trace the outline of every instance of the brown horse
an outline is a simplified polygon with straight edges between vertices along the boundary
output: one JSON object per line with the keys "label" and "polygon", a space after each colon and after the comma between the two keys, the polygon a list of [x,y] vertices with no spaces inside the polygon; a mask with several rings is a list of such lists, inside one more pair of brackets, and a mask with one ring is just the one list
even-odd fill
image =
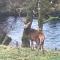
{"label": "brown horse", "polygon": [[25,24],[25,29],[24,29],[26,34],[29,38],[31,41],[31,48],[35,48],[33,46],[33,41],[35,41],[37,45],[38,48],[44,50],[43,46],[44,48],[44,44],[45,36],[43,32],[39,30],[32,29],[28,26],[32,23],[28,22],[30,23]]}

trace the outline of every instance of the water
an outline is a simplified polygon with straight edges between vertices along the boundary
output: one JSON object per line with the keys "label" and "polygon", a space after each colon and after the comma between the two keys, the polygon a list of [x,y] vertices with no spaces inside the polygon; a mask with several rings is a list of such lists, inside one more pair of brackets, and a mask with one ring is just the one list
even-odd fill
{"label": "water", "polygon": [[12,46],[16,47],[14,46],[16,46],[16,41],[18,41],[20,47],[22,43],[21,39],[22,40],[23,33],[24,29],[24,23],[23,22],[24,18],[22,18],[18,17],[16,20],[16,22],[14,26],[14,29],[9,32],[8,35],[8,36],[12,38],[12,40],[9,45]]}
{"label": "water", "polygon": [[[60,49],[60,20],[53,20],[55,21],[50,21],[44,24],[43,26],[43,30],[46,38],[45,41],[45,45],[43,45],[47,48],[53,49],[56,48]],[[16,42],[17,40],[19,43],[20,46],[22,43],[21,39],[22,41],[22,37],[24,29],[24,22],[23,24],[24,18],[17,17],[16,20],[16,21],[17,22],[13,23],[15,21],[15,17],[8,17],[7,19],[7,23],[8,25],[6,26],[11,26],[12,23],[14,25],[12,27],[14,28],[12,29],[8,32],[8,36],[12,38],[12,40],[9,45],[14,46],[15,48]],[[37,20],[33,20],[33,22],[31,28],[38,29],[38,24]],[[9,31],[9,28],[8,29]]]}
{"label": "water", "polygon": [[44,27],[43,27],[46,38],[45,42],[45,46],[48,48],[54,48],[52,49],[56,48],[60,49],[60,20],[54,20],[52,21],[51,21],[47,23],[44,24]]}

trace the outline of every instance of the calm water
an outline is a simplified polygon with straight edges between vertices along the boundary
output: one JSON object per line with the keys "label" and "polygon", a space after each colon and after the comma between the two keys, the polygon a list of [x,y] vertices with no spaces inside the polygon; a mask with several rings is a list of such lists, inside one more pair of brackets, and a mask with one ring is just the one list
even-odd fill
{"label": "calm water", "polygon": [[[46,39],[45,39],[45,46],[46,48],[51,48],[51,49],[57,48],[60,49],[60,20],[54,20],[54,21],[50,21],[46,23],[43,25],[43,29]],[[12,38],[12,41],[10,43],[10,45],[15,47],[16,41],[18,41],[20,46],[22,42],[21,43],[22,35],[23,35],[23,31],[24,31],[24,23],[23,23],[24,18],[20,18],[20,17],[18,17],[16,18],[16,22],[14,17],[8,17],[6,23],[8,24],[7,26],[10,26],[11,24],[13,24],[12,28],[13,27],[13,29],[10,30],[10,28],[8,28],[8,34],[7,35]],[[33,22],[31,28],[37,29],[38,28],[38,23],[37,20],[33,20]],[[15,23],[13,23],[15,21]],[[10,31],[9,30],[10,30]]]}

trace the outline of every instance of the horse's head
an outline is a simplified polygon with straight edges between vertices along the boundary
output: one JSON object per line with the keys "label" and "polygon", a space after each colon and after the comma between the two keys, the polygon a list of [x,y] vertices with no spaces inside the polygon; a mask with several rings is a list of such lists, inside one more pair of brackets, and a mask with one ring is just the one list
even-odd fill
{"label": "horse's head", "polygon": [[25,29],[30,28],[30,26],[31,22],[27,22],[29,23],[25,23],[24,28]]}

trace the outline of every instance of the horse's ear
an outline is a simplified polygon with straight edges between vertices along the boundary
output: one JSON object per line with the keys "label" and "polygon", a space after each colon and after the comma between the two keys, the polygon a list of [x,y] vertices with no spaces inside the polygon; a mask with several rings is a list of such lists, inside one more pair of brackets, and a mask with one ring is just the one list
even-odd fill
{"label": "horse's ear", "polygon": [[32,23],[30,22],[26,23],[25,22],[24,28],[26,28]]}

